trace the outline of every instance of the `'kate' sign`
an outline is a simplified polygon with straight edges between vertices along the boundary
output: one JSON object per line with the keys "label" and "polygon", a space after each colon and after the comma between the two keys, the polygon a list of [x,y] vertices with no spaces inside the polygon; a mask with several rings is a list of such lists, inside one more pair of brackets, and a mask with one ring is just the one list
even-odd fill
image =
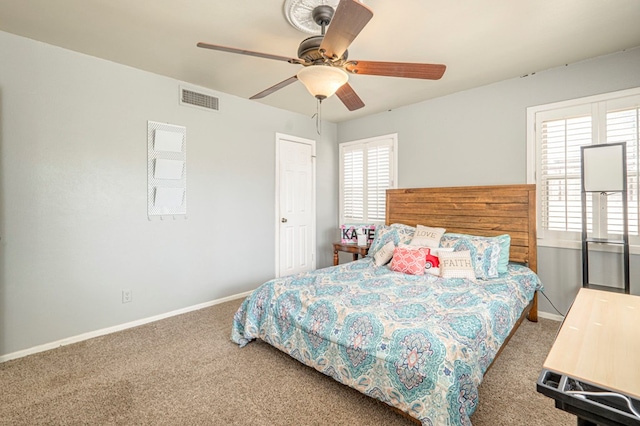
{"label": "'kate' sign", "polygon": [[344,224],[340,226],[341,234],[341,244],[357,244],[358,240],[358,231],[360,228],[360,232],[366,234],[367,238],[367,245],[371,244],[374,238],[376,225],[371,224]]}

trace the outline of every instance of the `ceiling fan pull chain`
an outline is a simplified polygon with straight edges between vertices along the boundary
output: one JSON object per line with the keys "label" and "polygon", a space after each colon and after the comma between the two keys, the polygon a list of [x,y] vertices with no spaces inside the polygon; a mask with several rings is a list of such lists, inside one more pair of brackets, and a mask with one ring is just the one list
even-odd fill
{"label": "ceiling fan pull chain", "polygon": [[322,100],[316,97],[317,101],[317,111],[315,115],[316,115],[316,130],[318,135],[321,135],[321,124],[322,126],[321,117],[321,106]]}

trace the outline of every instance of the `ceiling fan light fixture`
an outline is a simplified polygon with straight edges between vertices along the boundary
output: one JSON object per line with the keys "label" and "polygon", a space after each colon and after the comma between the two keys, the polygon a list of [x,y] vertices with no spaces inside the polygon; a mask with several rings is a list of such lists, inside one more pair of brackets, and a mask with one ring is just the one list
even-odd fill
{"label": "ceiling fan light fixture", "polygon": [[305,86],[311,95],[321,100],[325,99],[335,94],[338,89],[348,81],[348,75],[343,69],[325,65],[314,65],[302,68],[297,74],[297,77]]}

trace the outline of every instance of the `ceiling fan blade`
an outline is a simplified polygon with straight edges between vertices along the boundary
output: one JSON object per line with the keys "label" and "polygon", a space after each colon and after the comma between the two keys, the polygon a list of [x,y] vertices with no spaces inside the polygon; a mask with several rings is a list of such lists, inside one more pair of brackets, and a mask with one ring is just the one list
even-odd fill
{"label": "ceiling fan blade", "polygon": [[362,61],[350,61],[345,67],[347,71],[356,73],[360,75],[373,75],[424,79],[437,80],[441,78],[446,70],[446,66],[441,64],[430,64],[412,63],[390,62]]}
{"label": "ceiling fan blade", "polygon": [[338,5],[321,44],[320,49],[324,54],[330,58],[340,58],[349,46],[373,16],[373,12],[365,5],[356,0],[341,0]]}
{"label": "ceiling fan blade", "polygon": [[295,75],[291,77],[266,89],[259,93],[249,98],[253,100],[256,99],[260,99],[265,97],[280,89],[285,87],[294,82],[297,81],[297,77]]}
{"label": "ceiling fan blade", "polygon": [[252,56],[288,62],[293,63],[299,63],[302,62],[298,59],[275,55],[252,51],[243,49],[239,49],[230,47],[199,42],[197,43],[197,47],[227,52]]}
{"label": "ceiling fan blade", "polygon": [[346,83],[338,89],[336,93],[338,97],[343,103],[349,111],[353,111],[361,108],[365,106],[363,102],[353,89],[348,83]]}

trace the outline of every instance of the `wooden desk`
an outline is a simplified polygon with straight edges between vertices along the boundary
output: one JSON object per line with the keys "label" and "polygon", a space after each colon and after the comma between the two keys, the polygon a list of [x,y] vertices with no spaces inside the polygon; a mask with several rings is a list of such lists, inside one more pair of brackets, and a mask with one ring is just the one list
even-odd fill
{"label": "wooden desk", "polygon": [[575,394],[564,390],[562,382],[575,381],[640,400],[640,297],[591,289],[581,288],[569,312],[543,365],[543,375],[547,371],[557,373],[558,392],[564,395],[549,395],[553,389],[541,389],[539,380],[538,391],[556,399],[556,406],[579,415],[579,424],[589,425],[598,423],[607,424],[640,424],[640,419],[635,423],[620,423],[616,420],[609,421],[606,413],[599,408],[592,418],[589,413],[567,410],[564,404],[575,405],[583,411],[582,400],[574,401],[566,398],[573,398]]}
{"label": "wooden desk", "polygon": [[334,263],[334,266],[339,264],[339,251],[345,252],[352,253],[354,261],[358,260],[359,255],[363,256],[363,257],[367,255],[370,246],[358,246],[357,244],[353,244],[333,243],[334,251],[334,255],[333,259]]}

